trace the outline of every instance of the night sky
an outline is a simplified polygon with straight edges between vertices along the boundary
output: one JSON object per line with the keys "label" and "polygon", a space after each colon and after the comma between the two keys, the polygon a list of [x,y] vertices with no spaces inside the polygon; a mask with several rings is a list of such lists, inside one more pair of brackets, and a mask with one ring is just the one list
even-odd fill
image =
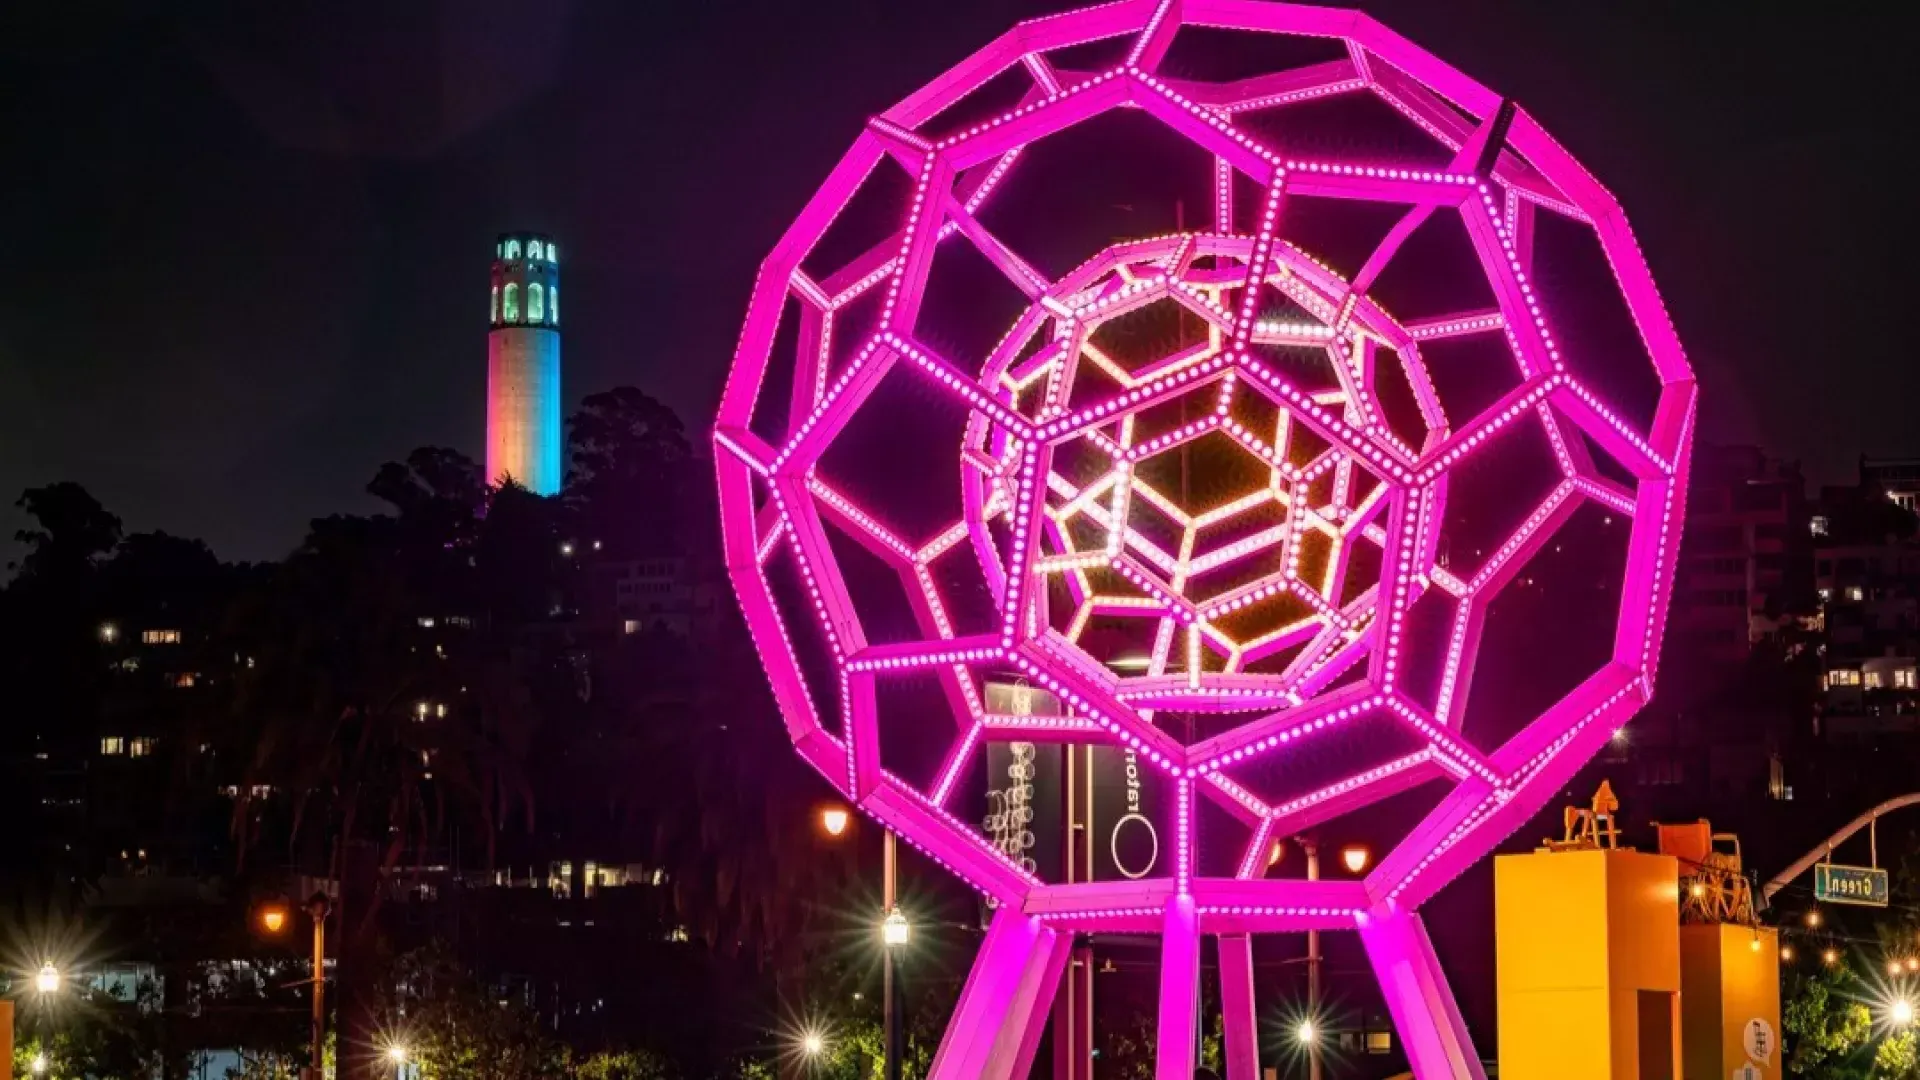
{"label": "night sky", "polygon": [[[564,361],[568,400],[623,382],[648,388],[705,428],[756,263],[863,122],[1020,18],[1074,6],[1011,0],[746,2],[424,0],[414,4],[13,4],[0,25],[0,495],[61,478],[82,481],[133,528],[202,535],[226,558],[277,558],[319,513],[372,508],[361,488],[380,463],[427,443],[482,453],[487,270],[496,231],[527,228],[557,236],[568,295]],[[1914,307],[1916,118],[1906,33],[1845,4],[1805,10],[1752,4],[1556,4],[1414,1],[1363,5],[1409,37],[1535,112],[1625,203],[1704,383],[1707,436],[1764,442],[1828,481],[1847,477],[1855,452],[1919,452],[1920,368],[1906,326]]]}

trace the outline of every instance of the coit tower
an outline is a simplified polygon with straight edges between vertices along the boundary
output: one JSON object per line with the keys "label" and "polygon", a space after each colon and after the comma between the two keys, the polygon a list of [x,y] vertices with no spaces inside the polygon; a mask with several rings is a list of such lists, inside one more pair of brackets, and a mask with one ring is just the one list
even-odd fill
{"label": "coit tower", "polygon": [[516,232],[498,237],[491,276],[486,467],[487,483],[498,486],[508,478],[538,495],[554,495],[562,484],[562,426],[557,251],[550,237]]}

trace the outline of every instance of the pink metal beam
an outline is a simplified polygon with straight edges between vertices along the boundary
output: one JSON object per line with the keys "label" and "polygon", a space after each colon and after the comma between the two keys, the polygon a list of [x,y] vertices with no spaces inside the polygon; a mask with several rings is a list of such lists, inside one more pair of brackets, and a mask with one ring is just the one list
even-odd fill
{"label": "pink metal beam", "polygon": [[1259,1080],[1259,1034],[1256,1010],[1252,940],[1247,934],[1229,934],[1218,937],[1218,951],[1227,1080]]}
{"label": "pink metal beam", "polygon": [[1359,933],[1401,1038],[1401,1044],[1416,1080],[1485,1080],[1485,1074],[1420,919],[1410,911],[1390,908],[1368,915]]}
{"label": "pink metal beam", "polygon": [[1197,1059],[1197,1034],[1200,961],[1200,934],[1198,913],[1193,897],[1176,896],[1167,901],[1163,928],[1155,1076],[1167,1080],[1191,1076]]}
{"label": "pink metal beam", "polygon": [[1024,1080],[1032,1059],[1033,1042],[1028,1037],[1042,1029],[1072,943],[1071,936],[1049,929],[1038,920],[1004,905],[995,915],[947,1031],[931,1065],[929,1080]]}

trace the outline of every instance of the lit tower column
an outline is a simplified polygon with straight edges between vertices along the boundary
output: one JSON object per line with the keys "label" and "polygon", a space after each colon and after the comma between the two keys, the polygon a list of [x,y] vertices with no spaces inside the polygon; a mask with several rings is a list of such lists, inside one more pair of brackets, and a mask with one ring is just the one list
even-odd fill
{"label": "lit tower column", "polygon": [[537,234],[503,234],[497,242],[491,277],[486,473],[489,484],[498,485],[506,476],[539,495],[553,495],[562,483],[561,451],[562,429],[557,251],[551,239]]}

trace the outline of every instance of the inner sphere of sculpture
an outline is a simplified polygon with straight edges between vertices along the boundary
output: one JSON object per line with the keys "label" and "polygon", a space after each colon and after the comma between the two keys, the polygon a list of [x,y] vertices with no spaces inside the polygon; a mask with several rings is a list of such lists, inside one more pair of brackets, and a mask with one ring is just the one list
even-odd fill
{"label": "inner sphere of sculpture", "polygon": [[[1058,923],[1153,929],[1168,897],[1191,896],[1207,931],[1364,925],[1371,913],[1416,907],[1540,808],[1652,694],[1678,537],[1695,400],[1693,378],[1626,221],[1611,195],[1525,112],[1364,16],[1286,5],[1124,2],[1028,22],[870,122],[761,267],[714,434],[728,568],[795,748],[854,803],[985,894]],[[1125,892],[1075,891],[1032,858],[1033,804],[994,806],[995,836],[978,827],[989,748],[1018,742],[1018,801],[1036,797],[1034,745],[1111,747],[1126,812],[1152,820],[1155,861]],[[1272,844],[1311,830],[1381,852],[1348,881],[1305,883]],[[1475,669],[1506,673],[1492,688],[1473,685]]]}

